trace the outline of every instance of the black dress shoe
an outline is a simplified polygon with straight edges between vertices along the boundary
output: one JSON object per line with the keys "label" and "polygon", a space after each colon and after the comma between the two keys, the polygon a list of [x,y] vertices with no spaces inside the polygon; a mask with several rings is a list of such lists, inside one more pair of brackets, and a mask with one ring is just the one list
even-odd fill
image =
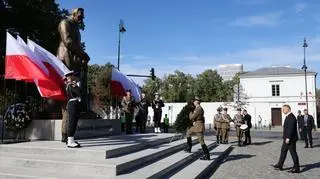
{"label": "black dress shoe", "polygon": [[273,166],[274,168],[274,169],[282,171],[283,169],[283,167],[277,164]]}
{"label": "black dress shoe", "polygon": [[311,148],[313,148],[312,144],[310,147]]}
{"label": "black dress shoe", "polygon": [[306,148],[308,148],[308,146],[303,147]]}
{"label": "black dress shoe", "polygon": [[300,173],[300,169],[292,169],[288,172],[293,173]]}

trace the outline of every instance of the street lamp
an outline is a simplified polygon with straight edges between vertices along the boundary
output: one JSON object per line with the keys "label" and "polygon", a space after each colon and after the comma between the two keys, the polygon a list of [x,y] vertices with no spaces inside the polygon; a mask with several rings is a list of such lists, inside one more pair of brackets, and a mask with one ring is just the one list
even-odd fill
{"label": "street lamp", "polygon": [[308,99],[307,84],[307,71],[306,60],[305,56],[306,52],[306,47],[307,49],[308,45],[306,41],[306,38],[304,38],[304,42],[303,46],[304,50],[304,63],[302,69],[304,70],[305,78],[305,87],[306,103],[306,108],[308,111]]}
{"label": "street lamp", "polygon": [[123,20],[120,20],[119,27],[119,33],[118,48],[118,63],[117,68],[120,72],[120,45],[121,41],[120,43],[121,39],[121,34],[127,31],[125,30],[127,29],[125,29]]}

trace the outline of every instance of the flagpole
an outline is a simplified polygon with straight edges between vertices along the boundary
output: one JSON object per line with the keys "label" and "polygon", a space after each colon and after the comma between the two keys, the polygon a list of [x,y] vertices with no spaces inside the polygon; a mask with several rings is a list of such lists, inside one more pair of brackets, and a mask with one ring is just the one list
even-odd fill
{"label": "flagpole", "polygon": [[[4,110],[5,112],[7,110],[6,109],[6,80],[5,78],[6,70],[5,66],[6,68],[6,61],[4,57],[4,72],[5,72],[3,77],[4,81]],[[4,121],[5,113],[4,111],[4,115],[3,115],[2,119],[1,132],[1,142],[3,145],[4,133]],[[9,29],[6,29],[6,37],[8,32],[9,34]],[[7,44],[7,39],[6,42]]]}

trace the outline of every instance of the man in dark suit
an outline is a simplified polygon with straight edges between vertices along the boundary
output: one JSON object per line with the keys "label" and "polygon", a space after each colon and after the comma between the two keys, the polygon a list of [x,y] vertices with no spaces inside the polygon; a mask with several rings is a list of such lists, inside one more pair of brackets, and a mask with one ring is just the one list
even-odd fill
{"label": "man in dark suit", "polygon": [[304,109],[304,115],[299,118],[299,132],[301,132],[303,137],[305,141],[305,148],[308,148],[308,136],[309,138],[310,147],[313,148],[312,135],[312,129],[316,130],[315,126],[314,119],[311,115],[308,114],[308,110],[306,109]]}
{"label": "man in dark suit", "polygon": [[[298,110],[297,120],[298,126],[298,128],[300,128],[301,124],[300,124],[303,119],[303,117],[301,113],[301,110]],[[301,131],[299,130],[299,132],[300,140],[304,140],[302,132],[302,129]]]}
{"label": "man in dark suit", "polygon": [[247,110],[243,110],[243,117],[244,115],[243,119],[244,123],[248,125],[248,129],[245,132],[245,139],[244,143],[245,145],[249,145],[251,144],[251,140],[250,129],[252,128],[251,117],[252,116],[247,113]]}
{"label": "man in dark suit", "polygon": [[281,154],[278,163],[273,167],[276,169],[283,170],[283,166],[288,150],[289,150],[293,160],[294,165],[290,172],[294,173],[298,173],[300,172],[299,159],[296,150],[296,141],[298,140],[297,123],[296,118],[291,112],[291,107],[288,105],[283,105],[282,111],[286,116],[284,123],[283,130],[283,142],[281,150]]}

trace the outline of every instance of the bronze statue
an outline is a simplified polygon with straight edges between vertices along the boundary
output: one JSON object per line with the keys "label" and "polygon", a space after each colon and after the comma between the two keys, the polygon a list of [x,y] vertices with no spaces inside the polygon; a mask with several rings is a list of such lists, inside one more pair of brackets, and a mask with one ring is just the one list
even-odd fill
{"label": "bronze statue", "polygon": [[[82,96],[84,96],[83,99],[84,99],[83,104],[86,104],[86,88],[87,64],[90,59],[87,53],[83,49],[81,45],[81,37],[80,33],[79,26],[83,21],[84,17],[84,8],[77,8],[72,11],[71,15],[67,18],[62,20],[59,25],[58,30],[60,35],[61,41],[58,48],[57,56],[70,70],[74,71],[75,76],[79,78],[80,80]],[[66,125],[68,116],[66,109],[66,102],[62,106],[62,142],[66,142],[67,138],[67,129]]]}

